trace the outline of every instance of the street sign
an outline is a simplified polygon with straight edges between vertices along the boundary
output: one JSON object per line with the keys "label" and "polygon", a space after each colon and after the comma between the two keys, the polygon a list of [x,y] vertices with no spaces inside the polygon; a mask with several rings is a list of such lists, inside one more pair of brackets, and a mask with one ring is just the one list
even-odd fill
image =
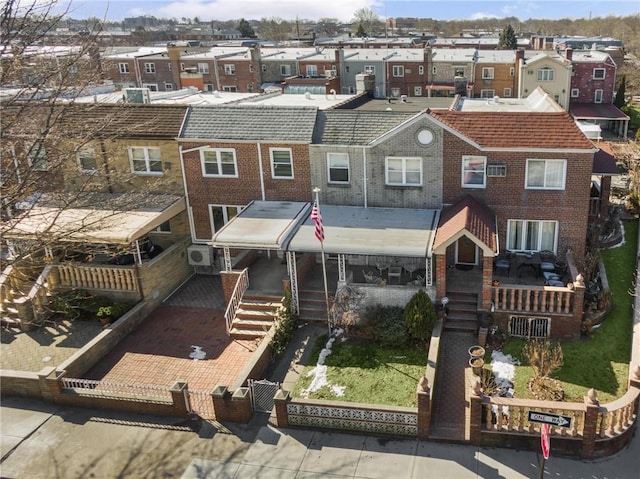
{"label": "street sign", "polygon": [[550,441],[549,424],[541,424],[541,447],[544,459],[548,459],[549,457],[550,445]]}
{"label": "street sign", "polygon": [[528,411],[528,420],[531,422],[553,425],[556,426],[569,428],[571,424],[572,417],[562,415],[542,412],[532,411]]}

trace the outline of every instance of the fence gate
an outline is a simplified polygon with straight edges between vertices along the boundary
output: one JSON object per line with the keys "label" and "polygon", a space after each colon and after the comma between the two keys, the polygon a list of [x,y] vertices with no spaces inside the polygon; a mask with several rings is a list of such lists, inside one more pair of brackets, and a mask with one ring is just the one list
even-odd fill
{"label": "fence gate", "polygon": [[197,415],[206,420],[211,420],[215,419],[215,414],[213,402],[213,397],[211,392],[193,390],[187,389],[185,399],[186,399],[189,412]]}
{"label": "fence gate", "polygon": [[266,380],[257,380],[249,379],[248,382],[252,406],[253,410],[257,412],[271,412],[274,405],[274,396],[280,387],[280,383]]}

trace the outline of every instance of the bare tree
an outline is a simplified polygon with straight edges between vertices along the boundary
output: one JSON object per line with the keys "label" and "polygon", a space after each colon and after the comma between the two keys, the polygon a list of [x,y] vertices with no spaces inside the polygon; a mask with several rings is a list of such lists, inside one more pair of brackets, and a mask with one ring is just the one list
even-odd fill
{"label": "bare tree", "polygon": [[276,41],[283,41],[288,39],[293,30],[293,25],[291,22],[275,17],[269,18],[262,18],[258,24],[257,31],[258,29],[258,36],[262,39]]}
{"label": "bare tree", "polygon": [[380,33],[384,31],[384,23],[378,14],[373,9],[366,7],[358,9],[354,14],[354,17],[352,21],[353,24],[360,27],[367,35],[372,36]]}

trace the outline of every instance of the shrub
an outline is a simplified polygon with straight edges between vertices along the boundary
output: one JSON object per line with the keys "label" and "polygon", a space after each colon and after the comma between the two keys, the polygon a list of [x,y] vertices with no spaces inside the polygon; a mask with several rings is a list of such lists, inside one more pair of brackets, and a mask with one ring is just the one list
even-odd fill
{"label": "shrub", "polygon": [[292,298],[291,293],[287,291],[285,294],[282,307],[278,311],[278,315],[276,320],[275,331],[270,343],[273,358],[277,358],[283,355],[297,328],[299,320],[298,316],[294,313],[292,305]]}
{"label": "shrub", "polygon": [[558,342],[553,348],[549,340],[530,340],[523,346],[523,355],[526,360],[533,370],[535,377],[547,377],[562,366],[563,362],[563,357],[562,348]]}
{"label": "shrub", "polygon": [[407,332],[402,320],[403,310],[401,307],[393,306],[384,306],[379,304],[374,306],[368,306],[361,316],[361,320],[355,329],[355,334],[363,338],[379,343],[383,345],[392,346],[396,344],[406,344]]}
{"label": "shrub", "polygon": [[430,298],[424,290],[421,289],[416,292],[407,305],[404,312],[404,322],[409,335],[413,338],[422,341],[427,341],[431,337],[437,318],[435,308]]}

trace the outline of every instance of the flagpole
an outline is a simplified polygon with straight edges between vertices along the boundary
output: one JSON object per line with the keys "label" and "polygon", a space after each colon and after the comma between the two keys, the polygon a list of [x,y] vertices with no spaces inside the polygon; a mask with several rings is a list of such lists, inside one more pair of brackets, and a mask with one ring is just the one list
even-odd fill
{"label": "flagpole", "polygon": [[[327,320],[328,331],[330,337],[332,332],[331,327],[331,322],[329,306],[328,288],[324,248],[324,240],[320,238],[321,252],[321,258],[322,262],[323,274],[325,297]],[[315,200],[317,208],[319,209],[319,192],[322,190],[318,187],[316,187],[312,190],[315,194]]]}

